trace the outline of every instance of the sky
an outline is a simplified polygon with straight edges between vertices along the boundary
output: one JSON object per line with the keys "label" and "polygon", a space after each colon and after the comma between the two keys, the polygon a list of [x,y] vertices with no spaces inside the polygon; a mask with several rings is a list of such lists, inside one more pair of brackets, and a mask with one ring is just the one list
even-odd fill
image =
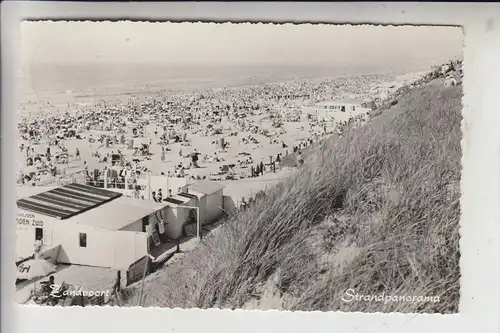
{"label": "sky", "polygon": [[313,25],[227,24],[195,23],[101,22],[23,22],[21,29],[21,54],[22,64],[53,63],[69,64],[88,63],[156,63],[168,65],[247,65],[264,66],[273,65],[296,66],[344,66],[354,64],[368,66],[386,66],[390,65],[428,68],[433,63],[439,64],[462,56],[462,29],[450,27],[396,27]]}

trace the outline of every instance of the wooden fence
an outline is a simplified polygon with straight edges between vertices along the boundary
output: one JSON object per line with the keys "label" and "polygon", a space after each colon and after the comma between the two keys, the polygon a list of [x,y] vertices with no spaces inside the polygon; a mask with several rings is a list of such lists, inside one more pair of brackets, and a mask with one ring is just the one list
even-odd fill
{"label": "wooden fence", "polygon": [[141,280],[143,277],[146,267],[151,267],[150,263],[150,259],[148,256],[144,256],[129,266],[129,268],[126,273],[127,279],[126,285],[128,286],[131,284]]}

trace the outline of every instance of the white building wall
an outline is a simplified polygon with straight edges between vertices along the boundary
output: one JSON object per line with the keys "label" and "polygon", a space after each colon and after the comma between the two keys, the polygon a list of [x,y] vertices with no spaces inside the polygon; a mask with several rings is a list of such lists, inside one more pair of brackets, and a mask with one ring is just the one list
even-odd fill
{"label": "white building wall", "polygon": [[114,242],[113,261],[110,267],[114,269],[128,269],[131,264],[143,257],[147,255],[148,251],[147,241],[148,237],[146,233],[138,232],[118,231],[114,233]]}
{"label": "white building wall", "polygon": [[35,242],[36,228],[39,227],[46,231],[44,232],[46,236],[45,244],[42,247],[41,252],[46,251],[56,245],[58,240],[54,240],[51,230],[53,229],[55,223],[60,223],[59,220],[39,214],[18,209],[17,222],[16,247],[17,255],[17,259],[20,259],[28,257],[34,254],[34,244]]}
{"label": "white building wall", "polygon": [[220,209],[223,208],[223,191],[222,189],[206,196],[206,213],[204,222],[212,222],[218,219],[223,215],[223,211]]}
{"label": "white building wall", "polygon": [[[99,229],[89,226],[74,224],[69,224],[65,225],[62,223],[53,230],[54,239],[58,239],[61,245],[58,261],[62,263],[75,264],[102,267],[112,267],[114,258],[114,233],[117,231],[111,231]],[[80,247],[80,233],[86,234],[86,247]]]}
{"label": "white building wall", "polygon": [[177,190],[179,187],[184,188],[188,183],[187,178],[181,178],[161,176],[151,176],[149,181],[147,177],[137,179],[137,185],[144,186],[146,187],[145,192],[146,193],[145,197],[148,198],[152,191],[158,192],[161,187],[164,198],[168,195],[168,190],[171,189],[173,194],[177,193]]}
{"label": "white building wall", "polygon": [[204,194],[201,194],[198,205],[199,206],[200,214],[199,212],[200,217],[200,221],[202,224],[207,222],[208,220],[209,222],[208,215],[209,215],[207,207],[207,202],[208,196]]}
{"label": "white building wall", "polygon": [[[351,118],[359,115],[364,114],[371,112],[371,109],[367,108],[363,108],[362,106],[354,104],[341,103],[329,105],[326,109],[325,106],[318,106],[317,111],[317,115],[318,120],[322,121],[335,122],[347,121]],[[346,107],[345,108],[345,112],[340,111],[342,106]],[[335,108],[331,107],[335,106]]]}
{"label": "white building wall", "polygon": [[[46,251],[60,245],[58,262],[63,263],[112,268],[116,266],[127,268],[132,263],[147,254],[147,234],[141,232],[137,233],[132,231],[115,231],[105,230],[85,225],[73,223],[70,221],[60,220],[38,214],[23,211],[19,210],[17,230],[17,240],[16,244],[18,259],[24,258],[33,255],[34,251],[35,233],[36,227],[31,224],[43,222],[44,238],[44,244],[40,252]],[[86,247],[80,247],[80,233],[85,233],[87,238]],[[142,228],[142,221],[140,220],[129,226],[130,229]],[[125,255],[116,255],[123,252]],[[132,254],[128,252],[133,249]]]}
{"label": "white building wall", "polygon": [[170,239],[176,239],[182,236],[183,232],[183,227],[188,218],[189,208],[185,208],[173,206],[166,208],[166,220],[165,231],[167,235]]}
{"label": "white building wall", "polygon": [[[163,223],[167,214],[167,207],[161,209],[155,213],[152,214],[147,217],[148,221],[148,223],[151,227],[151,231],[157,225],[155,224]],[[133,223],[126,226],[120,229],[120,231],[142,232],[143,232],[143,223],[141,218]]]}
{"label": "white building wall", "polygon": [[119,230],[124,231],[140,232],[144,231],[142,229],[142,219],[141,219]]}

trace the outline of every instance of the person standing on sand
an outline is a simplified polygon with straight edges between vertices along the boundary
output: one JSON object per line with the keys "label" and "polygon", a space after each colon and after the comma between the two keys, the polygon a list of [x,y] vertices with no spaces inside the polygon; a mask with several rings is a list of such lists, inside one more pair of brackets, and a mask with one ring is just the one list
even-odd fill
{"label": "person standing on sand", "polygon": [[151,195],[154,201],[157,202],[158,202],[157,199],[156,191],[152,191],[152,195]]}
{"label": "person standing on sand", "polygon": [[191,165],[192,163],[193,168],[197,168],[199,167],[198,164],[198,153],[196,149],[195,149],[191,156],[192,161]]}
{"label": "person standing on sand", "polygon": [[260,165],[260,170],[261,176],[264,175],[264,164],[261,160]]}
{"label": "person standing on sand", "polygon": [[303,165],[304,161],[303,157],[300,151],[299,151],[297,155],[297,157],[298,165],[301,166]]}
{"label": "person standing on sand", "polygon": [[161,157],[161,162],[164,163],[165,161],[165,147],[162,146]]}
{"label": "person standing on sand", "polygon": [[87,176],[89,175],[88,172],[88,165],[86,161],[84,161],[83,167],[84,171]]}

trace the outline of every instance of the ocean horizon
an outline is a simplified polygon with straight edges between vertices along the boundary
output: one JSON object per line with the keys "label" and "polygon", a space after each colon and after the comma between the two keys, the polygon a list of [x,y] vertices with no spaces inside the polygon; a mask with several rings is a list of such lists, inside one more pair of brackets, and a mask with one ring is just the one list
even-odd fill
{"label": "ocean horizon", "polygon": [[[63,94],[70,92],[85,95],[110,93],[105,90],[130,90],[146,88],[158,90],[196,89],[230,87],[270,83],[298,79],[311,79],[315,78],[350,74],[373,73],[383,73],[383,69],[375,69],[364,66],[324,66],[246,65],[176,65],[133,63],[57,63],[44,63],[25,66],[20,71],[20,91],[22,100],[38,99],[44,95]],[[401,73],[408,71],[402,70]]]}

